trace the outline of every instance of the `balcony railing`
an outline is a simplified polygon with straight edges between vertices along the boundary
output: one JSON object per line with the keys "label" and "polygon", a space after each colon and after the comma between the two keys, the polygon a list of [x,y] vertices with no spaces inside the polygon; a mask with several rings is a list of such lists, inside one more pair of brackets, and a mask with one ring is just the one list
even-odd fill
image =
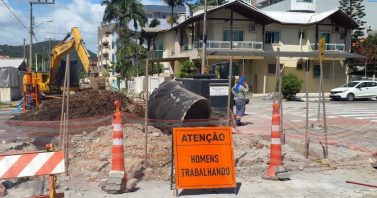
{"label": "balcony railing", "polygon": [[[328,51],[345,51],[345,44],[335,43],[326,43],[325,46],[325,50]],[[313,52],[316,48],[315,44],[310,44],[310,48]],[[319,43],[318,45],[318,50],[319,48]]]}
{"label": "balcony railing", "polygon": [[[232,44],[232,48],[235,49],[263,50],[263,44],[262,42],[248,41],[233,41]],[[230,41],[219,41],[209,40],[206,45],[207,49],[230,49],[231,43]],[[181,51],[187,51],[195,49],[202,48],[203,44],[202,40],[198,42],[194,42],[194,44],[192,45],[188,44],[181,47]]]}

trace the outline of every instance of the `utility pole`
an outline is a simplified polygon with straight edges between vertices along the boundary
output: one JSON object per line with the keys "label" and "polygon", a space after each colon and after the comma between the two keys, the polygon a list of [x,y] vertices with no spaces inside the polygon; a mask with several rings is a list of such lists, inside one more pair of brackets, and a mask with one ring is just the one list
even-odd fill
{"label": "utility pole", "polygon": [[31,71],[32,67],[32,46],[33,40],[32,42],[33,30],[33,4],[55,4],[55,0],[31,0],[29,1],[30,7],[30,38],[29,55],[29,62],[28,67]]}
{"label": "utility pole", "polygon": [[35,53],[35,59],[36,57],[35,64],[35,71],[38,71],[38,61],[37,63],[38,59],[37,53]]}
{"label": "utility pole", "polygon": [[26,46],[25,45],[26,39],[23,39],[23,59],[25,62],[26,50]]}
{"label": "utility pole", "polygon": [[204,72],[206,56],[206,51],[207,35],[207,0],[205,0],[204,5],[204,15],[203,24],[204,22],[203,27],[203,35],[202,52],[202,58],[201,71],[202,75]]}
{"label": "utility pole", "polygon": [[31,1],[30,3],[30,36],[29,40],[30,38],[29,51],[29,61],[28,68],[31,72],[32,66],[32,46],[33,40],[32,42],[33,28],[33,20],[32,9],[32,5],[33,5]]}

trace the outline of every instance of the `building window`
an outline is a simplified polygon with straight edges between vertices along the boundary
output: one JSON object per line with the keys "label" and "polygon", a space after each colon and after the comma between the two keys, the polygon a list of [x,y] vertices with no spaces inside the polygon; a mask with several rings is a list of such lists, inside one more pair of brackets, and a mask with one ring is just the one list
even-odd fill
{"label": "building window", "polygon": [[312,0],[297,0],[297,2],[311,3],[312,3]]}
{"label": "building window", "polygon": [[314,65],[313,70],[313,77],[320,77],[320,65]]}
{"label": "building window", "polygon": [[276,31],[266,31],[265,36],[265,43],[279,43],[280,39],[280,32]]}
{"label": "building window", "polygon": [[[323,78],[329,78],[330,74],[330,67],[329,67],[325,65],[323,65]],[[320,65],[314,65],[313,68],[313,77],[320,77]]]}
{"label": "building window", "polygon": [[305,37],[305,32],[300,31],[298,35],[298,38],[301,39],[301,36],[303,40]]}
{"label": "building window", "polygon": [[[276,74],[276,64],[268,64],[268,74]],[[280,70],[283,66],[283,64],[280,64]]]}
{"label": "building window", "polygon": [[296,70],[303,70],[304,64],[303,62],[298,62],[296,66]]}
{"label": "building window", "polygon": [[[233,36],[232,34],[233,39],[231,40],[236,41],[243,41],[244,39],[244,34],[243,30],[233,30]],[[230,41],[230,31],[229,29],[225,29],[224,31],[223,29],[223,41]]]}

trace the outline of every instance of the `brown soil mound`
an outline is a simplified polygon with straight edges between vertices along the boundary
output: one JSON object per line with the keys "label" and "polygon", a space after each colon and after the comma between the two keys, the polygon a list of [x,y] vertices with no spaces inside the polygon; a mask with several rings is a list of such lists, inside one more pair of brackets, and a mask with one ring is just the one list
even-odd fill
{"label": "brown soil mound", "polygon": [[[105,90],[86,90],[88,91],[83,91],[70,95],[69,104],[69,119],[73,119],[105,115],[110,115],[114,110],[114,100],[121,100],[123,108],[126,112],[137,114],[142,116],[145,108],[140,105],[134,103],[128,98],[124,95],[120,93],[113,92]],[[43,101],[41,105],[38,109],[22,114],[16,116],[12,119],[18,120],[35,121],[51,121],[60,120],[61,116],[61,111],[62,99],[55,99]]]}

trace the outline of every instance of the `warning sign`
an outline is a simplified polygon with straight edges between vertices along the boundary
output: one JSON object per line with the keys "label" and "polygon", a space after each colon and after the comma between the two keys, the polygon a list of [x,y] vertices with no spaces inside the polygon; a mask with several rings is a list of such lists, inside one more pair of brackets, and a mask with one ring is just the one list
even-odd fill
{"label": "warning sign", "polygon": [[236,180],[234,168],[234,158],[231,132],[231,128],[227,127],[201,127],[197,128],[175,128],[174,131],[175,161],[176,181],[177,189],[188,189],[211,188],[228,188],[236,186]]}

